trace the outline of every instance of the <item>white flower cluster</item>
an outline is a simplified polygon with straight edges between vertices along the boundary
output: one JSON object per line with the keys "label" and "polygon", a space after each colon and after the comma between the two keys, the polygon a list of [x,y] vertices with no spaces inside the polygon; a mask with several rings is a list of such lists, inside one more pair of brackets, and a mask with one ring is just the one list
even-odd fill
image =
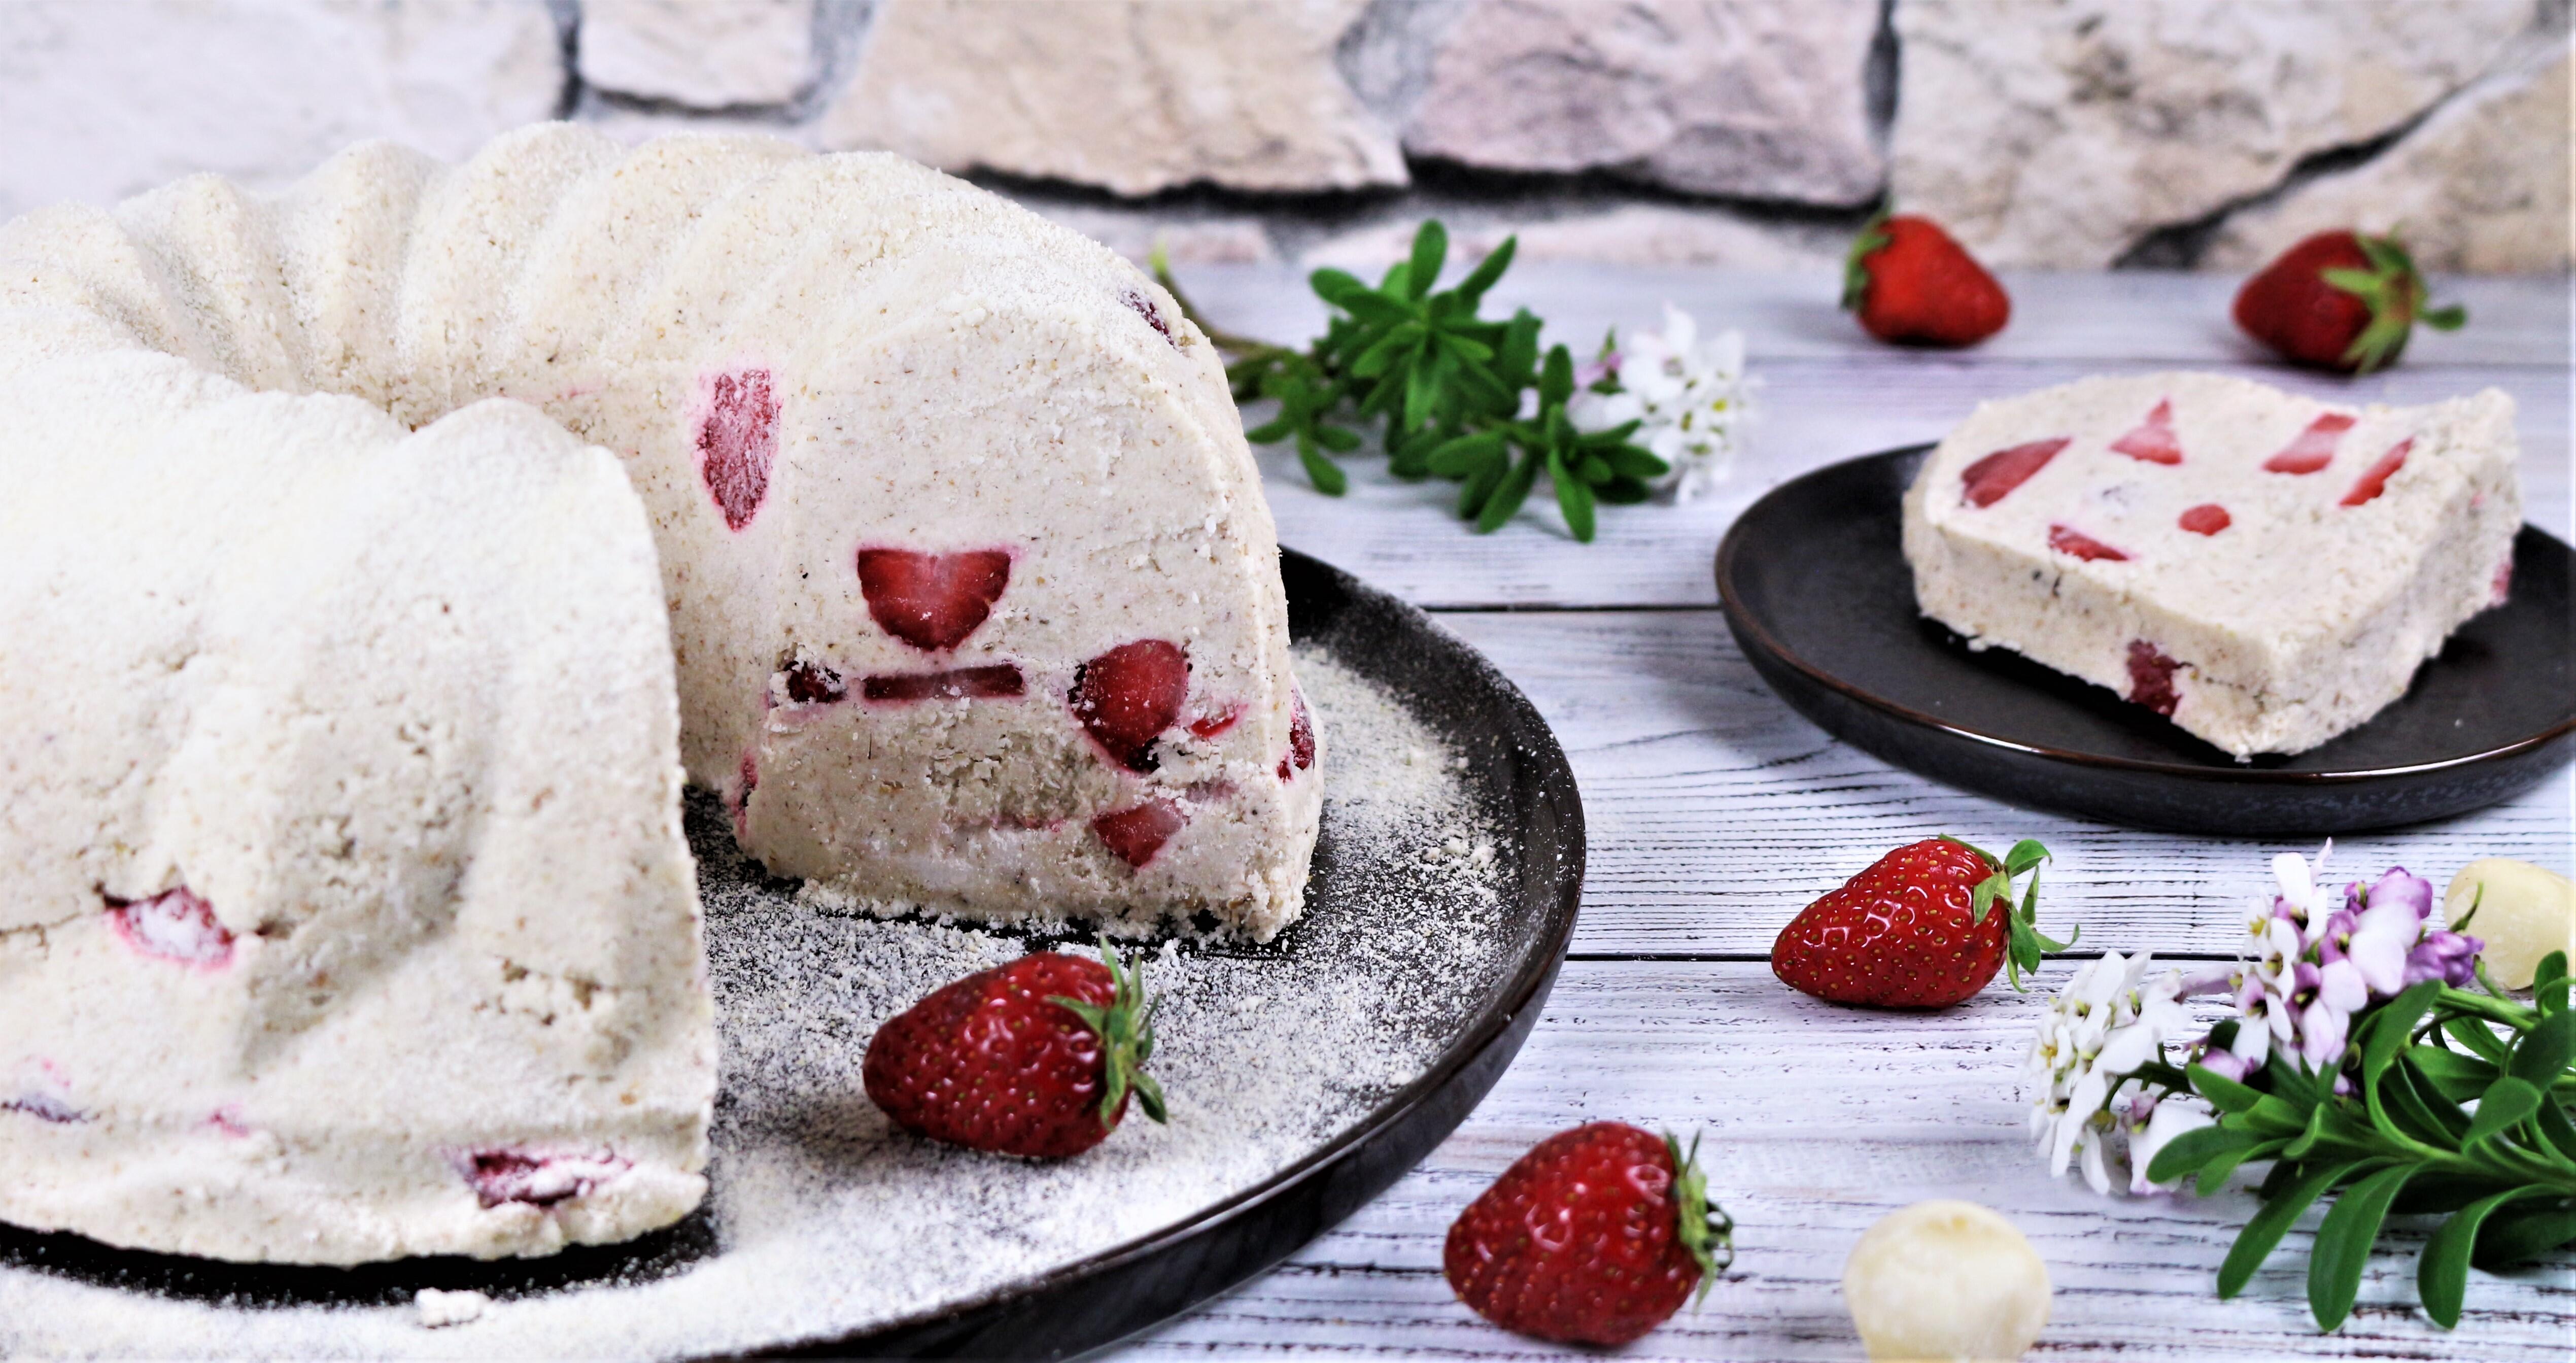
{"label": "white flower cluster", "polygon": [[1757,380],[1746,375],[1743,334],[1729,329],[1701,343],[1696,320],[1667,302],[1663,332],[1636,332],[1579,377],[1588,385],[1606,375],[1615,381],[1616,389],[1605,394],[1581,387],[1568,404],[1567,415],[1581,431],[1598,431],[1634,421],[1642,423],[1632,440],[1673,466],[1655,485],[1672,490],[1676,500],[1686,501],[1707,492],[1725,478],[1743,446]]}
{"label": "white flower cluster", "polygon": [[2177,970],[2150,978],[2151,952],[2127,958],[2111,951],[2082,967],[2041,1017],[2026,1068],[2039,1087],[2030,1118],[2031,1129],[2054,1174],[2060,1176],[2079,1158],[2085,1179],[2098,1192],[2110,1192],[2109,1137],[2116,1130],[2127,1134],[2132,1191],[2146,1191],[2145,1169],[2162,1143],[2210,1118],[2170,1099],[2160,1104],[2141,1092],[2132,1103],[2126,1124],[2112,1114],[2112,1100],[2121,1081],[2161,1055],[2164,1045],[2180,1041],[2191,1020],[2180,1000],[2186,985]]}

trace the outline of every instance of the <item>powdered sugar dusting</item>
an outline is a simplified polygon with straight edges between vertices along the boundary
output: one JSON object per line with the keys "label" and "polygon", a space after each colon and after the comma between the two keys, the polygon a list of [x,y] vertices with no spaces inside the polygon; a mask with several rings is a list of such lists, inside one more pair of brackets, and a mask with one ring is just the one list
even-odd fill
{"label": "powdered sugar dusting", "polygon": [[694,796],[689,818],[698,851],[723,1049],[710,1206],[713,1248],[693,1261],[542,1291],[523,1287],[534,1266],[474,1268],[474,1285],[494,1299],[469,1323],[431,1331],[409,1285],[370,1304],[240,1305],[106,1288],[15,1263],[0,1266],[0,1354],[211,1356],[658,1356],[722,1352],[847,1333],[973,1297],[1142,1236],[1264,1181],[1344,1129],[1429,1066],[1507,969],[1507,931],[1498,890],[1517,848],[1476,797],[1465,761],[1393,696],[1311,647],[1299,648],[1298,670],[1327,748],[1325,808],[1308,916],[1267,946],[1170,937],[1148,945],[1147,985],[1161,997],[1154,1067],[1172,1101],[1168,1128],[1133,1116],[1107,1143],[1072,1161],[1032,1162],[943,1148],[897,1132],[863,1096],[859,1060],[878,1023],[942,983],[1038,948],[1082,949],[1080,924],[1024,924],[1008,929],[825,912],[736,856],[717,801]]}

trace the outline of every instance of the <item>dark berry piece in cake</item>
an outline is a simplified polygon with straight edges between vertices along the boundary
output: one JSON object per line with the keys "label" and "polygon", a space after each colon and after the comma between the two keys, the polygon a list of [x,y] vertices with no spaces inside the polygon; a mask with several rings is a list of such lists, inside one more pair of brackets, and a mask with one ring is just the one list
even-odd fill
{"label": "dark berry piece in cake", "polygon": [[210,904],[183,886],[140,900],[105,897],[112,930],[120,941],[141,954],[212,970],[230,963],[235,935],[219,922]]}
{"label": "dark berry piece in cake", "polygon": [[871,616],[882,628],[915,648],[932,652],[954,648],[984,623],[1009,580],[1012,559],[1006,550],[985,550],[938,554],[887,548],[869,548],[857,553],[857,570]]}
{"label": "dark berry piece in cake", "polygon": [[848,693],[847,683],[838,672],[826,665],[809,660],[798,660],[785,669],[785,692],[789,700],[798,704],[828,704],[845,699]]}
{"label": "dark berry piece in cake", "polygon": [[1278,778],[1284,783],[1292,780],[1294,771],[1311,768],[1315,763],[1317,751],[1311,716],[1301,691],[1292,687],[1292,721],[1289,752],[1280,760],[1277,770]]}
{"label": "dark berry piece in cake", "polygon": [[1146,320],[1149,325],[1176,349],[1180,348],[1180,343],[1154,302],[1140,291],[1130,290],[1123,295],[1122,301]]}
{"label": "dark berry piece in cake", "polygon": [[1101,961],[1045,951],[950,982],[887,1021],[871,1039],[862,1062],[862,1081],[869,1099],[906,1131],[979,1150],[1039,1158],[1068,1158],[1101,1143],[1121,1122],[1131,1093],[1152,1121],[1167,1119],[1161,1089],[1143,1069],[1153,1050],[1152,1008],[1144,993],[1141,963],[1126,964],[1103,942]]}
{"label": "dark berry piece in cake", "polygon": [[87,1116],[58,1096],[38,1091],[31,1091],[0,1101],[0,1111],[28,1117],[53,1125],[66,1125],[86,1122]]}
{"label": "dark berry piece in cake", "polygon": [[2339,505],[2348,508],[2363,505],[2378,497],[2384,490],[2387,483],[2402,467],[2411,449],[2412,441],[2411,437],[2400,441],[2370,466],[2340,500]]}
{"label": "dark berry piece in cake", "polygon": [[1132,867],[1141,868],[1150,862],[1173,835],[1187,823],[1187,814],[1177,802],[1157,797],[1135,806],[1099,815],[1091,822],[1094,832],[1111,852]]}
{"label": "dark berry piece in cake", "polygon": [[2110,447],[2114,451],[2142,461],[2166,465],[2176,465],[2182,463],[2182,451],[2172,423],[2172,405],[2169,398],[2159,401],[2140,425],[2113,442]]}
{"label": "dark berry piece in cake", "polygon": [[1963,470],[1963,502],[1979,508],[1990,507],[2035,475],[2071,442],[2068,438],[2054,438],[2017,445],[1988,455],[1972,463]]}
{"label": "dark berry piece in cake", "polygon": [[2178,706],[2179,696],[2174,684],[2174,676],[2181,664],[2145,640],[2132,640],[2128,646],[2127,665],[2132,684],[2128,697],[2130,701],[2147,707],[2169,718]]}
{"label": "dark berry piece in cake", "polygon": [[1184,649],[1170,641],[1151,639],[1123,644],[1083,663],[1078,670],[1067,702],[1078,722],[1112,760],[1138,773],[1153,771],[1157,764],[1152,749],[1155,740],[1177,722],[1188,693],[1189,666]]}
{"label": "dark berry piece in cake", "polygon": [[2084,533],[2062,525],[2052,525],[2049,535],[2049,547],[2054,551],[2067,554],[2086,561],[2127,561],[2129,557],[2126,553]]}
{"label": "dark berry piece in cake", "polygon": [[2232,518],[2223,506],[2215,503],[2205,503],[2186,509],[2178,519],[2180,529],[2204,536],[2213,536],[2232,526]]}
{"label": "dark berry piece in cake", "polygon": [[762,368],[716,374],[708,381],[706,403],[697,434],[702,479],[730,529],[739,532],[751,522],[764,501],[777,447],[778,406],[770,372]]}
{"label": "dark berry piece in cake", "polygon": [[2343,434],[2356,424],[2356,418],[2344,414],[2328,412],[2318,416],[2287,445],[2267,460],[2263,466],[2267,471],[2295,475],[2313,474],[2327,467],[2334,457]]}
{"label": "dark berry piece in cake", "polygon": [[507,1148],[472,1152],[460,1162],[460,1169],[484,1209],[512,1203],[546,1207],[585,1195],[602,1182],[631,1167],[630,1161],[614,1156],[541,1156]]}
{"label": "dark berry piece in cake", "polygon": [[1016,665],[1007,663],[918,674],[871,675],[863,680],[862,693],[866,700],[878,702],[903,702],[1016,698],[1024,693],[1024,677]]}

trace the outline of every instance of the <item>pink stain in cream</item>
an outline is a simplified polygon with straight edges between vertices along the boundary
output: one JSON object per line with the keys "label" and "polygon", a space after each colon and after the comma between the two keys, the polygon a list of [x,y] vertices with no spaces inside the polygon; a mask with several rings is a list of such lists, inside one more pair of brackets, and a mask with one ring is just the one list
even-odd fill
{"label": "pink stain in cream", "polygon": [[487,1209],[511,1203],[544,1208],[582,1196],[631,1168],[631,1162],[616,1156],[537,1155],[518,1150],[496,1149],[470,1152],[456,1161],[458,1170],[475,1192],[481,1206]]}
{"label": "pink stain in cream", "polygon": [[737,533],[748,526],[764,502],[777,449],[778,403],[769,369],[746,368],[706,376],[696,438],[703,481],[729,528]]}
{"label": "pink stain in cream", "polygon": [[139,901],[105,897],[111,930],[120,941],[139,954],[178,962],[205,970],[219,969],[231,963],[235,936],[218,921],[209,902],[182,886]]}

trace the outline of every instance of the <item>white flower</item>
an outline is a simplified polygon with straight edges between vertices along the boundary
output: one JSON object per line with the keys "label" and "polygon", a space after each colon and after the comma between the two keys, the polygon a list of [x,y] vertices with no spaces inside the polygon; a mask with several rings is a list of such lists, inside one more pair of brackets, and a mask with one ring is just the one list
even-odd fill
{"label": "white flower", "polygon": [[1655,485],[1672,489],[1677,500],[1691,500],[1724,479],[1744,443],[1744,428],[1751,415],[1751,391],[1759,382],[1746,376],[1742,333],[1730,330],[1701,343],[1694,318],[1667,302],[1664,331],[1631,333],[1619,353],[1604,360],[1604,371],[1615,376],[1620,389],[1607,395],[1580,388],[1568,405],[1568,416],[1580,430],[1596,431],[1635,421],[1643,423],[1631,439],[1673,466]]}
{"label": "white flower", "polygon": [[2086,1182],[2105,1194],[2111,1186],[2104,1160],[2104,1143],[2115,1123],[2106,1109],[2117,1083],[2160,1055],[2162,1046],[2189,1025],[2188,1015],[2178,1000],[2184,984],[2176,970],[2148,980],[2152,956],[2143,952],[2129,959],[2112,951],[2080,968],[2042,1016],[2026,1068],[2040,1084],[2031,1116],[2032,1132],[2047,1155],[2052,1174],[2061,1177],[2080,1154]]}
{"label": "white flower", "polygon": [[2169,1095],[2161,1100],[2146,1095],[2131,1104],[2128,1138],[2128,1154],[2131,1176],[2130,1192],[2140,1195],[2163,1190],[2173,1185],[2152,1183],[2147,1175],[2158,1152],[2176,1138],[2189,1131],[2213,1125],[2216,1117],[2210,1110],[2179,1095]]}

